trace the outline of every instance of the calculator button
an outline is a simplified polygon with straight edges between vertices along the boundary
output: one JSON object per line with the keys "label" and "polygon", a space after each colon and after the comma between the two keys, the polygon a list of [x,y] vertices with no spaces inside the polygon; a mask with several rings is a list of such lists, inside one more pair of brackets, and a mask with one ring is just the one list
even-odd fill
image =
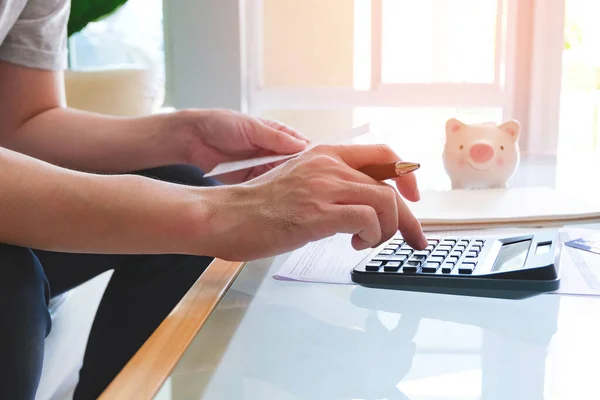
{"label": "calculator button", "polygon": [[403,240],[393,240],[389,242],[389,245],[394,245],[401,246],[405,243],[404,242]]}
{"label": "calculator button", "polygon": [[372,261],[393,261],[404,262],[408,257],[409,256],[403,255],[378,255],[373,258]]}
{"label": "calculator button", "polygon": [[428,243],[431,245],[437,245],[439,242],[439,240],[437,239],[428,239]]}
{"label": "calculator button", "polygon": [[473,251],[469,251],[466,255],[466,258],[476,258],[478,256],[478,252]]}
{"label": "calculator button", "polygon": [[484,240],[476,240],[472,243],[475,245],[478,245],[483,246],[485,242]]}
{"label": "calculator button", "polygon": [[441,257],[445,257],[447,256],[449,252],[444,250],[443,251],[437,250],[430,255],[432,256]]}
{"label": "calculator button", "polygon": [[421,268],[421,271],[425,273],[435,273],[440,268],[440,264],[438,263],[427,263],[426,265]]}
{"label": "calculator button", "polygon": [[405,272],[417,272],[418,269],[421,265],[421,263],[417,261],[412,261],[410,260],[406,262],[402,269],[404,273]]}
{"label": "calculator button", "polygon": [[444,261],[444,257],[432,256],[428,258],[427,262],[430,263],[436,263],[440,264]]}
{"label": "calculator button", "polygon": [[384,250],[380,251],[379,255],[390,255],[394,254],[394,250]]}
{"label": "calculator button", "polygon": [[426,260],[427,256],[423,255],[413,255],[409,261],[412,261],[422,263]]}
{"label": "calculator button", "polygon": [[477,258],[470,257],[466,257],[465,259],[464,257],[462,264],[472,264],[474,267],[477,263]]}
{"label": "calculator button", "polygon": [[442,273],[450,273],[453,269],[454,268],[454,264],[450,263],[444,263],[442,266]]}
{"label": "calculator button", "polygon": [[410,256],[412,253],[412,251],[410,250],[400,250],[396,252],[396,255]]}
{"label": "calculator button", "polygon": [[425,250],[430,252],[434,250],[433,249],[436,247],[433,245],[428,245]]}
{"label": "calculator button", "polygon": [[443,250],[448,251],[452,250],[452,246],[448,245],[440,245],[435,249],[438,250]]}
{"label": "calculator button", "polygon": [[402,263],[400,262],[394,261],[390,261],[389,263],[388,261],[384,267],[384,271],[389,272],[394,272],[399,270]]}
{"label": "calculator button", "polygon": [[440,245],[445,245],[454,246],[456,244],[456,240],[452,239],[444,239],[441,243]]}
{"label": "calculator button", "polygon": [[477,251],[481,251],[481,246],[479,245],[473,245],[470,250]]}
{"label": "calculator button", "polygon": [[460,275],[461,274],[471,274],[473,271],[475,266],[471,264],[464,264],[460,266],[458,271]]}
{"label": "calculator button", "polygon": [[462,256],[462,252],[458,251],[453,251],[450,255],[450,257],[454,257],[459,258]]}
{"label": "calculator button", "polygon": [[467,247],[470,242],[469,240],[463,239],[458,242],[458,246],[459,245]]}
{"label": "calculator button", "polygon": [[457,257],[449,257],[446,261],[449,263],[456,264],[458,262],[459,258]]}
{"label": "calculator button", "polygon": [[385,246],[384,250],[390,250],[394,251],[398,250],[400,246],[396,245],[388,244],[389,245]]}
{"label": "calculator button", "polygon": [[454,250],[458,251],[462,251],[466,250],[466,247],[462,245],[458,245],[454,247]]}
{"label": "calculator button", "polygon": [[378,271],[383,262],[380,261],[372,261],[368,263],[367,263],[365,267],[365,270],[368,271]]}
{"label": "calculator button", "polygon": [[429,256],[430,252],[428,251],[415,251],[413,255],[414,256],[422,257],[426,257]]}

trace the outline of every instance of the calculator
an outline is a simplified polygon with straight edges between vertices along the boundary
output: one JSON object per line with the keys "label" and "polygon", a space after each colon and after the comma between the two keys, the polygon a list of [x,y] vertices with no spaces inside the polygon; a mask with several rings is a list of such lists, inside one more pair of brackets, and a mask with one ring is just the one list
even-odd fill
{"label": "calculator", "polygon": [[558,289],[560,282],[560,270],[556,261],[558,245],[558,229],[542,229],[534,233],[516,236],[485,236],[477,237],[457,235],[453,236],[427,237],[429,246],[424,250],[414,250],[400,237],[396,237],[383,243],[351,270],[351,280],[357,284],[370,287],[485,297],[514,298],[524,298]]}

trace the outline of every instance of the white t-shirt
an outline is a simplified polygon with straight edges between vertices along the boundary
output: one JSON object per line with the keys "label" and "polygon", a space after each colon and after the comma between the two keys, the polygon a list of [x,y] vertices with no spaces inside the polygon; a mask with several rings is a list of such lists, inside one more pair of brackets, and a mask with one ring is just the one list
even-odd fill
{"label": "white t-shirt", "polygon": [[0,60],[28,67],[51,70],[58,70],[66,67],[66,55],[67,26],[70,10],[70,0],[0,0]]}

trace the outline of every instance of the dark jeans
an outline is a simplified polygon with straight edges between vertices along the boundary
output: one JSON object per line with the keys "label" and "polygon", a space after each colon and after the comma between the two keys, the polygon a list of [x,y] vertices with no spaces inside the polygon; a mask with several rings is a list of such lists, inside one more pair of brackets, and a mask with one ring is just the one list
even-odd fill
{"label": "dark jeans", "polygon": [[[211,262],[213,258],[176,255],[106,255],[72,254],[42,251],[0,244],[0,318],[2,330],[0,338],[0,399],[34,399],[39,382],[44,354],[44,342],[51,329],[51,321],[48,309],[49,299],[73,288],[108,270],[114,271],[98,308],[89,337],[74,399],[96,399],[175,306]],[[138,174],[162,180],[198,186],[218,185],[216,181],[202,177],[202,172],[195,168],[186,166],[172,166],[143,171]]]}

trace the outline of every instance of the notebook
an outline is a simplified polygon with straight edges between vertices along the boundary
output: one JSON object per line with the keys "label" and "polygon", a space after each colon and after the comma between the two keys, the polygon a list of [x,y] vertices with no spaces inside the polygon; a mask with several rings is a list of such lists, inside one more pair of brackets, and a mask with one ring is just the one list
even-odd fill
{"label": "notebook", "polygon": [[407,201],[406,203],[414,214],[421,222],[423,229],[429,231],[455,229],[482,229],[506,226],[537,227],[562,226],[566,223],[583,223],[600,222],[600,204],[585,201],[548,187],[526,187],[522,188],[432,191],[422,191],[420,202],[412,203]]}

